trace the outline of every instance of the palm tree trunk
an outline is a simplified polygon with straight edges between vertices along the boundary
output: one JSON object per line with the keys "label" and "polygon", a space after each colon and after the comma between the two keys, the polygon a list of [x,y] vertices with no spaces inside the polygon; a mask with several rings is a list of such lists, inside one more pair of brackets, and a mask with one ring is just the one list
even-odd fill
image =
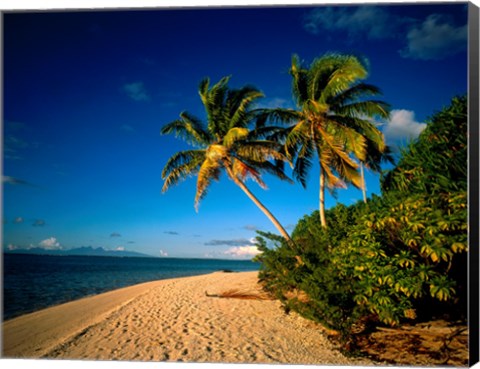
{"label": "palm tree trunk", "polygon": [[360,165],[361,175],[362,187],[363,199],[364,203],[367,203],[366,188],[365,180],[364,169],[363,163],[361,161]]}
{"label": "palm tree trunk", "polygon": [[[318,144],[315,144],[318,157],[319,167],[320,171],[319,180],[319,211],[320,221],[322,228],[327,229],[327,226],[325,214],[325,176],[324,171],[322,167],[321,150]],[[314,128],[312,124],[310,128],[311,130],[311,136],[314,142],[316,142],[316,136]]]}
{"label": "palm tree trunk", "polygon": [[320,221],[321,225],[325,230],[327,227],[325,213],[325,176],[322,168],[320,164],[320,176],[319,203],[319,207]]}
{"label": "palm tree trunk", "polygon": [[255,196],[246,186],[246,185],[235,176],[227,166],[227,172],[229,176],[234,182],[238,186],[242,189],[245,193],[269,219],[274,225],[281,234],[287,241],[290,245],[294,243],[286,231],[276,218],[273,215]]}

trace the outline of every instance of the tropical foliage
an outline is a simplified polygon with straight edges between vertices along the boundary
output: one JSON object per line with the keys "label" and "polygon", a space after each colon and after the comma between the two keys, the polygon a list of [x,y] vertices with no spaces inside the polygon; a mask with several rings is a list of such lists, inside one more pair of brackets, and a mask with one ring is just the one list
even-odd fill
{"label": "tropical foliage", "polygon": [[384,102],[370,98],[380,94],[380,90],[375,86],[361,82],[368,76],[366,61],[351,55],[328,54],[314,60],[308,68],[302,65],[297,55],[293,57],[290,72],[292,76],[292,89],[297,109],[272,109],[265,111],[261,118],[292,123],[287,129],[276,134],[276,137],[284,140],[287,155],[295,160],[293,176],[305,187],[308,173],[316,156],[320,169],[320,178],[319,207],[321,224],[326,228],[325,213],[325,187],[331,189],[345,187],[345,182],[350,183],[359,188],[364,188],[363,179],[359,173],[359,165],[356,159],[374,169],[378,169],[379,162],[388,157],[388,152],[381,132],[372,121],[372,117],[386,118],[389,113],[389,106]]}
{"label": "tropical foliage", "polygon": [[199,202],[205,197],[212,181],[219,180],[222,170],[226,172],[229,178],[246,193],[249,198],[260,208],[273,223],[285,239],[290,240],[289,236],[283,227],[267,208],[263,205],[245,185],[245,180],[251,178],[263,188],[267,187],[262,178],[262,173],[270,173],[283,180],[291,181],[283,171],[283,162],[287,160],[279,143],[259,138],[257,132],[249,128],[258,113],[252,107],[255,101],[264,96],[261,92],[252,86],[246,86],[240,89],[229,89],[227,85],[230,77],[224,77],[212,87],[208,78],[201,82],[199,88],[199,94],[206,111],[207,121],[206,125],[196,117],[186,112],[182,112],[179,119],[165,125],[161,130],[161,134],[174,134],[193,146],[193,150],[181,151],[176,153],[168,160],[161,175],[164,180],[163,193],[172,186],[192,175],[197,175],[195,206],[198,211]]}
{"label": "tropical foliage", "polygon": [[[393,326],[403,322],[429,319],[436,316],[466,319],[467,310],[467,246],[468,242],[467,205],[467,97],[455,97],[449,106],[433,115],[422,134],[401,151],[398,163],[388,172],[382,174],[381,196],[374,195],[367,201],[348,206],[340,204],[328,210],[324,208],[324,191],[349,184],[364,188],[363,178],[359,171],[363,166],[379,172],[384,159],[393,162],[390,149],[371,117],[387,117],[389,108],[386,103],[369,98],[380,93],[377,87],[361,82],[367,75],[366,62],[353,56],[329,54],[316,60],[307,68],[294,56],[290,70],[297,109],[254,109],[254,103],[264,95],[254,87],[228,88],[228,76],[212,86],[207,78],[200,83],[199,92],[206,114],[206,123],[186,112],[162,128],[162,134],[174,134],[194,147],[172,155],[163,169],[164,191],[190,176],[197,176],[195,208],[206,195],[210,184],[224,172],[271,220],[282,236],[260,232],[258,247],[262,253],[255,258],[261,263],[260,277],[265,288],[280,299],[287,311],[292,309],[341,332],[345,339],[378,324]],[[291,182],[284,170],[284,161],[293,162],[293,175],[303,186],[316,157],[320,167],[320,209],[300,219],[290,237],[279,222],[244,184],[248,178],[265,187],[261,174],[268,173]]]}
{"label": "tropical foliage", "polygon": [[329,228],[325,229],[319,225],[317,212],[301,219],[291,236],[302,251],[300,255],[303,261],[301,266],[292,262],[292,252],[278,237],[263,233],[259,240],[262,254],[257,257],[262,264],[261,277],[266,287],[284,301],[286,309],[294,309],[304,315],[341,331],[347,336],[376,324],[396,325],[402,322],[448,315],[452,318],[466,318],[467,281],[467,101],[466,97],[453,98],[451,105],[433,116],[422,134],[404,150],[398,165],[384,177],[381,196],[373,196],[367,203],[359,202],[351,206],[338,205],[326,211]]}

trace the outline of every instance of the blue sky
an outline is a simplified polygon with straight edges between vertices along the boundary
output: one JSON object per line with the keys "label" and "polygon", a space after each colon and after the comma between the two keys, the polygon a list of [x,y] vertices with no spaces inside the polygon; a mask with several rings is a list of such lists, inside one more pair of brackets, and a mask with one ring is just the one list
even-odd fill
{"label": "blue sky", "polygon": [[[123,11],[98,11],[42,13],[8,13],[4,15],[3,212],[3,247],[11,249],[38,247],[59,250],[87,246],[143,252],[152,256],[242,258],[251,256],[256,229],[277,232],[264,215],[226,176],[212,186],[196,214],[194,207],[195,177],[161,194],[161,171],[170,155],[188,147],[176,138],[159,135],[160,128],[186,110],[202,118],[204,114],[197,91],[198,83],[207,75],[214,81],[231,74],[230,87],[253,84],[265,93],[262,106],[293,107],[288,71],[292,54],[296,53],[307,62],[330,51],[363,55],[370,61],[370,73],[367,81],[381,88],[384,100],[392,105],[390,120],[379,122],[389,144],[399,145],[419,135],[428,117],[449,103],[452,97],[467,91],[467,8],[465,4],[407,4],[392,6],[381,5],[321,7],[241,8]],[[299,184],[291,185],[270,177],[265,177],[269,190],[263,190],[251,181],[247,183],[250,188],[290,232],[298,219],[318,208],[318,168],[313,168],[306,191]],[[360,190],[339,190],[337,199],[327,195],[327,209],[339,202],[349,205],[361,199]],[[379,176],[367,173],[368,195],[379,192]]]}

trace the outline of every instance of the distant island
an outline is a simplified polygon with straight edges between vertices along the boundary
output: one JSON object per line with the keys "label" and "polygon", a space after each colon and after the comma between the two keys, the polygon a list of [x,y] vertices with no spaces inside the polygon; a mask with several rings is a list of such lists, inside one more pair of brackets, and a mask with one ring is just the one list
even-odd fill
{"label": "distant island", "polygon": [[4,253],[9,254],[25,254],[48,255],[78,256],[103,256],[126,257],[154,257],[154,256],[132,251],[120,250],[107,250],[101,247],[96,248],[89,246],[85,246],[83,247],[63,250],[48,250],[39,247],[26,249],[4,250]]}

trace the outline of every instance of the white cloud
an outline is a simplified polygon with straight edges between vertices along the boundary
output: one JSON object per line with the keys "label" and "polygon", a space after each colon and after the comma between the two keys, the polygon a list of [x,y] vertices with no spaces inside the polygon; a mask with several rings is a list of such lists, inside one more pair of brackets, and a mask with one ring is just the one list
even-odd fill
{"label": "white cloud", "polygon": [[387,142],[403,140],[409,140],[417,138],[420,134],[425,128],[426,124],[415,121],[415,115],[413,111],[406,110],[400,109],[402,110],[392,110],[389,118],[383,130],[384,135]]}
{"label": "white cloud", "polygon": [[227,250],[223,252],[225,253],[223,254],[235,257],[253,257],[261,253],[262,252],[258,250],[257,246],[239,246],[235,247],[231,247]]}
{"label": "white cloud", "polygon": [[132,82],[134,83],[125,84],[122,88],[125,93],[131,98],[136,101],[148,101],[150,100],[150,96],[148,94],[143,82]]}
{"label": "white cloud", "polygon": [[10,244],[8,244],[7,248],[9,251],[18,250],[16,249],[21,249],[21,247],[16,245]]}
{"label": "white cloud", "polygon": [[243,258],[247,257],[250,258],[255,256],[261,253],[256,246],[257,242],[256,238],[252,237],[243,245],[230,247],[225,252],[224,250],[223,254],[228,255],[232,257],[238,257]]}
{"label": "white cloud", "polygon": [[32,185],[28,182],[14,177],[2,175],[2,182],[7,184],[16,185]]}
{"label": "white cloud", "polygon": [[337,6],[339,7],[321,7],[313,10],[305,17],[304,28],[309,32],[315,34],[320,34],[324,31],[346,31],[350,36],[358,38],[365,36],[372,39],[385,39],[393,36],[402,19],[393,16],[384,9],[374,6],[346,7]]}
{"label": "white cloud", "polygon": [[424,60],[438,60],[467,49],[468,28],[467,24],[457,27],[451,24],[449,17],[437,14],[432,14],[418,27],[414,27],[408,32],[407,37],[408,44],[406,48],[400,52],[403,57]]}
{"label": "white cloud", "polygon": [[249,240],[248,240],[244,238],[240,238],[242,239],[221,240],[216,240],[216,239],[208,241],[209,242],[204,243],[204,245],[211,246],[237,246],[252,245],[256,245],[256,241],[253,237]]}
{"label": "white cloud", "polygon": [[320,7],[313,10],[307,14],[304,20],[304,27],[307,32],[329,38],[329,32],[345,32],[350,40],[356,40],[362,37],[373,39],[399,39],[406,35],[405,46],[400,51],[401,57],[424,60],[439,60],[467,49],[468,31],[468,24],[455,25],[451,16],[442,14],[431,14],[425,19],[417,19],[399,16],[383,8],[368,5],[358,7],[354,6]]}
{"label": "white cloud", "polygon": [[47,250],[57,250],[62,249],[62,247],[55,237],[51,237],[49,238],[44,240],[39,243],[39,246]]}
{"label": "white cloud", "polygon": [[125,247],[121,246],[117,246],[115,249],[115,251],[125,251]]}
{"label": "white cloud", "polygon": [[168,257],[168,253],[163,250],[159,250],[160,256],[163,257]]}
{"label": "white cloud", "polygon": [[21,217],[18,217],[14,219],[14,223],[19,224],[19,223],[23,223],[24,221],[25,220]]}

